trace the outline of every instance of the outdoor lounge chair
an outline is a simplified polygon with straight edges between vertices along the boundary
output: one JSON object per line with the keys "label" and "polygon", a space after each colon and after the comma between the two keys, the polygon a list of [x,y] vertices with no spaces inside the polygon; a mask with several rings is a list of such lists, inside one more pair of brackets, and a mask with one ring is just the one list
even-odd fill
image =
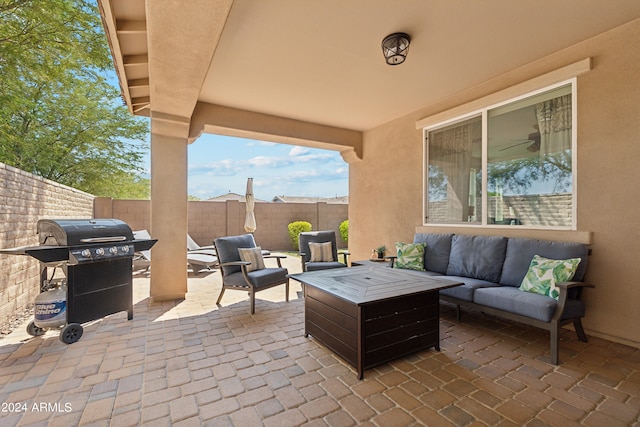
{"label": "outdoor lounge chair", "polygon": [[222,289],[215,304],[219,304],[226,289],[231,289],[248,291],[250,299],[250,313],[255,314],[255,293],[259,291],[283,284],[285,284],[285,293],[286,301],[289,301],[289,285],[288,270],[282,267],[280,260],[287,256],[279,255],[269,255],[264,258],[276,258],[278,268],[266,268],[264,264],[262,252],[256,244],[252,234],[216,238],[214,242],[220,263],[222,275]]}
{"label": "outdoor lounge chair", "polygon": [[[344,258],[344,263],[339,262],[337,249],[336,236],[334,231],[317,231],[313,232],[303,232],[299,234],[299,254],[301,258],[302,272],[347,267],[348,265],[348,252],[341,252]],[[317,244],[326,244],[331,243],[331,249],[324,249]]]}
{"label": "outdoor lounge chair", "polygon": [[[187,260],[189,268],[197,275],[202,270],[210,270],[218,266],[219,262],[217,257],[210,253],[193,252],[187,251]],[[151,250],[136,252],[133,259],[134,270],[138,270],[142,268],[149,270],[151,258]],[[147,239],[151,238],[149,232],[146,230],[133,231],[135,239]]]}
{"label": "outdoor lounge chair", "polygon": [[214,245],[206,246],[201,246],[187,233],[187,249],[189,253],[196,253],[212,255],[213,256],[217,256],[216,250]]}

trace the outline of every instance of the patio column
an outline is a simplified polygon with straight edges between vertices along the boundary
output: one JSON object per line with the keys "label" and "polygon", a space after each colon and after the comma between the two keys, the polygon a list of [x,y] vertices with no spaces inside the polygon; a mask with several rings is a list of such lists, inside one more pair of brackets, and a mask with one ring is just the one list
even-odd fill
{"label": "patio column", "polygon": [[[188,140],[185,132],[154,132],[154,128],[159,127],[152,117],[151,151],[151,236],[159,240],[152,249],[151,265],[150,294],[152,301],[160,301],[180,299],[185,297],[187,290],[187,263],[186,256],[187,248],[186,238],[188,230],[187,213],[187,150]],[[183,133],[185,136],[175,136]]]}

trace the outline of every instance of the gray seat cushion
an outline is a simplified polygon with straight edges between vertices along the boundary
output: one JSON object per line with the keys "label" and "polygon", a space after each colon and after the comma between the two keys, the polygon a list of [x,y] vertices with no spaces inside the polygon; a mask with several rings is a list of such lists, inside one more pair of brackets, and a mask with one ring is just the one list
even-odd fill
{"label": "gray seat cushion", "polygon": [[454,235],[452,239],[451,251],[448,265],[446,275],[467,277],[484,280],[491,282],[498,283],[501,275],[507,244],[507,238],[496,236],[486,236]]}
{"label": "gray seat cushion", "polygon": [[446,274],[449,261],[452,240],[453,234],[419,233],[415,234],[413,243],[425,243],[426,245],[424,257],[424,262],[425,270],[442,274]]}
{"label": "gray seat cushion", "polygon": [[[550,321],[555,311],[557,304],[556,300],[547,296],[521,291],[519,289],[509,286],[503,286],[495,288],[487,288],[474,290],[474,302],[486,306],[521,315],[546,322]],[[585,313],[585,307],[583,301],[572,299],[568,299],[562,318],[566,318],[583,317]]]}
{"label": "gray seat cushion", "polygon": [[315,271],[320,270],[337,268],[346,267],[346,265],[336,261],[332,262],[307,262],[306,265],[306,270],[309,271]]}
{"label": "gray seat cushion", "polygon": [[556,300],[547,296],[521,291],[513,287],[507,286],[490,289],[477,289],[474,295],[474,302],[479,304],[517,314],[546,322],[550,320],[555,310],[557,304]]}
{"label": "gray seat cushion", "polygon": [[[257,289],[271,285],[285,283],[287,280],[287,276],[288,272],[286,268],[267,268],[250,272],[247,275],[251,284]],[[225,276],[224,280],[226,285],[241,286],[246,286],[246,283],[241,272],[236,272]]]}
{"label": "gray seat cushion", "polygon": [[473,301],[473,297],[475,289],[500,286],[495,283],[483,280],[459,276],[450,276],[439,276],[439,278],[455,280],[464,283],[464,285],[446,289],[440,290],[440,294],[452,297],[471,302]]}
{"label": "gray seat cushion", "polygon": [[534,255],[538,255],[547,258],[559,260],[573,258],[582,258],[574,276],[573,280],[578,281],[582,281],[586,272],[588,256],[588,248],[585,244],[574,243],[545,241],[541,240],[520,238],[510,238],[508,242],[505,257],[502,273],[500,280],[500,284],[515,287],[519,287],[527,272],[531,261]]}

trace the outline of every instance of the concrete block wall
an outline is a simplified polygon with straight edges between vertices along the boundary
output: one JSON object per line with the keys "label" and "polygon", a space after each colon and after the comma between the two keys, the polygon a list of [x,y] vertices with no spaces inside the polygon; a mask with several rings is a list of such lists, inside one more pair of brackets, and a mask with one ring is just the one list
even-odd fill
{"label": "concrete block wall", "polygon": [[[0,163],[0,248],[10,248],[22,246],[35,246],[39,245],[37,233],[37,220],[45,218],[92,218],[94,196]],[[40,267],[38,261],[28,256],[0,255],[0,328],[4,328],[16,313],[20,313],[32,306],[34,298],[40,293]]]}
{"label": "concrete block wall", "polygon": [[[293,250],[288,234],[287,226],[290,222],[301,220],[311,222],[313,230],[335,230],[338,237],[337,242],[340,248],[346,247],[346,243],[339,237],[339,224],[348,218],[348,204],[308,203],[278,203],[256,202],[254,211],[258,228],[254,234],[257,244],[269,250],[289,251]],[[227,201],[191,201],[188,205],[188,213],[189,233],[194,240],[202,246],[211,245],[215,238],[230,235],[244,234],[244,223],[247,204],[234,200]],[[101,198],[96,200],[96,214],[101,213],[105,217],[117,218],[127,222],[132,229],[145,229],[150,230],[150,202],[143,200],[116,200]]]}

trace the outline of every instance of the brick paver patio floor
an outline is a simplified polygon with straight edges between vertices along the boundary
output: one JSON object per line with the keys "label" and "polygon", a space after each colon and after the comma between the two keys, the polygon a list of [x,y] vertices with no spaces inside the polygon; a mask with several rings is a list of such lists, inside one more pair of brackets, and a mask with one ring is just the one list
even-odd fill
{"label": "brick paver patio floor", "polygon": [[[227,290],[221,308],[214,304],[220,288],[220,272],[216,271],[189,278],[189,293],[184,301],[149,303],[148,277],[135,276],[134,319],[128,322],[123,312],[84,325],[84,335],[76,344],[64,345],[54,330],[39,338],[29,337],[22,328],[0,341],[0,425],[99,426],[173,425],[178,426],[293,426],[297,425],[332,426],[469,426],[627,426],[640,424],[640,353],[638,349],[591,337],[589,343],[580,343],[569,329],[562,335],[560,367],[548,364],[548,333],[476,313],[464,313],[462,322],[456,322],[453,310],[443,306],[441,325],[441,351],[426,350],[365,372],[365,380],[358,381],[354,370],[318,342],[303,336],[303,303],[298,282],[292,281],[291,302],[285,302],[283,286],[258,293],[255,316],[250,315],[246,293]],[[299,260],[290,257],[286,263],[291,273],[299,270]]]}

